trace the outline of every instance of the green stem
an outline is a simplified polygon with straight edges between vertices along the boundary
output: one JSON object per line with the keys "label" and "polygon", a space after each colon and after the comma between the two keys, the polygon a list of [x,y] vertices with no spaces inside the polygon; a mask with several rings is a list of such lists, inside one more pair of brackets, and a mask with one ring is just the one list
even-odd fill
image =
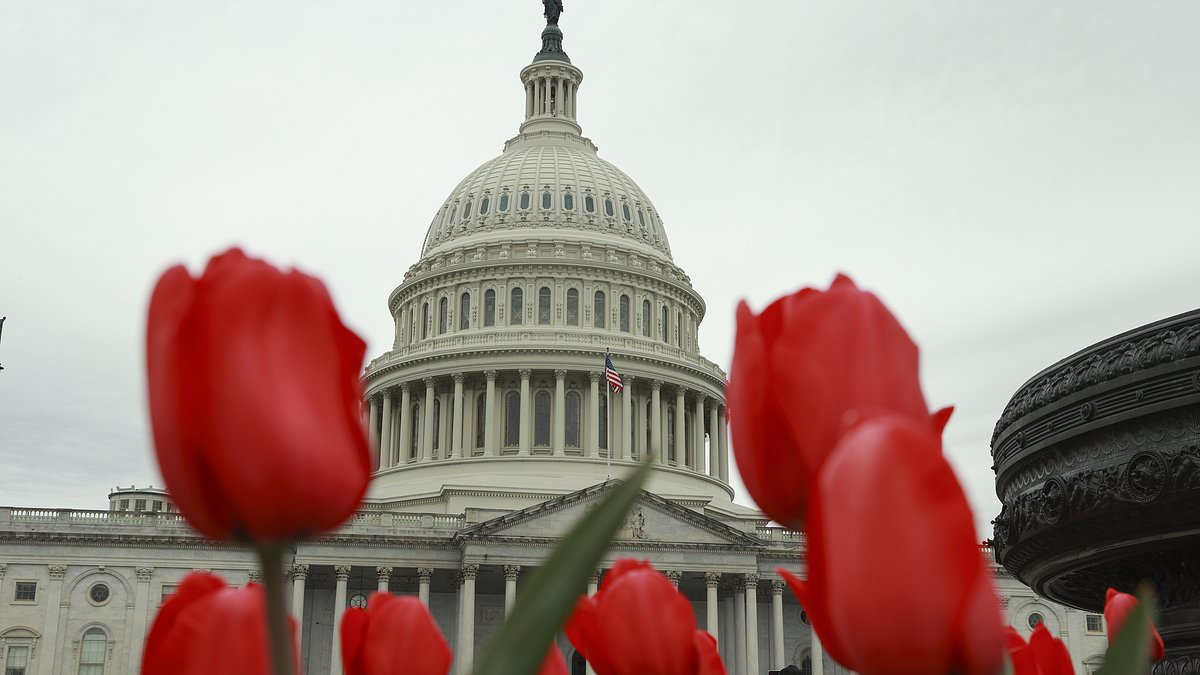
{"label": "green stem", "polygon": [[267,625],[273,675],[295,675],[295,665],[290,626],[284,599],[283,547],[279,545],[263,545],[257,549],[262,568],[265,591]]}

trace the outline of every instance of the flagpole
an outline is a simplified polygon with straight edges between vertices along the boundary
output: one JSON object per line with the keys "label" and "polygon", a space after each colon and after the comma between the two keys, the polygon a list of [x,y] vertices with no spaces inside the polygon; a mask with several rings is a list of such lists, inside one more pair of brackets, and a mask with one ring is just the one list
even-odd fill
{"label": "flagpole", "polygon": [[606,459],[606,469],[608,479],[611,479],[611,460],[613,452],[613,446],[612,421],[613,417],[612,404],[612,387],[607,378],[607,370],[610,357],[610,350],[606,348],[604,381],[606,390],[607,400],[606,414],[607,418],[605,423],[608,429],[607,439],[608,445]]}

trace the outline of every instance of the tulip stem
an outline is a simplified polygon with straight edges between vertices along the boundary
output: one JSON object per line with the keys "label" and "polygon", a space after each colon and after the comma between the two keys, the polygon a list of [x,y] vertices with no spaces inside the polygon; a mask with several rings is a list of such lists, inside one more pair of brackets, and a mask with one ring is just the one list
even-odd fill
{"label": "tulip stem", "polygon": [[291,631],[284,598],[283,547],[279,545],[264,545],[257,549],[261,564],[265,589],[266,611],[272,668],[273,675],[295,675],[295,658],[292,646]]}

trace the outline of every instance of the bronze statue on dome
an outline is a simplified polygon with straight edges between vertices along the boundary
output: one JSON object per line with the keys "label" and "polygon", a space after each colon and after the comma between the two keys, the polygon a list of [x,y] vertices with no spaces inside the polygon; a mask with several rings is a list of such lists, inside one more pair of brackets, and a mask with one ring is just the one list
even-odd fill
{"label": "bronze statue on dome", "polygon": [[545,8],[544,15],[547,20],[547,25],[557,26],[559,18],[563,10],[563,5],[562,0],[542,0]]}

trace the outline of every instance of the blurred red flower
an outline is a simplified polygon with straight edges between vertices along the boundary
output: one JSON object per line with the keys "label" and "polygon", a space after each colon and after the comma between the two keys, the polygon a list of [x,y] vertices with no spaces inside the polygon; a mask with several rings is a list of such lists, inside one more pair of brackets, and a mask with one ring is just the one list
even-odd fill
{"label": "blurred red flower", "polygon": [[349,608],[343,616],[340,633],[343,663],[346,675],[447,675],[452,661],[451,650],[424,604],[414,597],[400,597],[381,592],[371,594],[366,609]]}
{"label": "blurred red flower", "polygon": [[[1071,656],[1067,647],[1061,640],[1052,636],[1043,621],[1036,626],[1029,640],[1029,650],[1037,667],[1036,673],[1031,671],[1028,675],[1075,675]],[[1027,675],[1018,671],[1015,675]],[[1013,642],[1010,633],[1009,642]]]}
{"label": "blurred red flower", "polygon": [[599,675],[726,675],[714,642],[707,632],[696,628],[695,616],[688,600],[661,574],[645,561],[619,559],[607,574],[600,589],[594,596],[581,598],[565,628],[568,638]]}
{"label": "blurred red flower", "polygon": [[[185,577],[176,591],[159,610],[147,638],[140,673],[144,675],[209,675],[216,672],[231,675],[271,675],[263,588],[252,583],[241,589],[228,587],[223,580],[212,574],[194,572]],[[296,653],[295,623],[291,622],[292,653]]]}
{"label": "blurred red flower", "polygon": [[[1137,598],[1131,594],[1120,592],[1112,588],[1107,588],[1106,601],[1104,612],[1107,636],[1110,645],[1115,639],[1124,624],[1129,614],[1140,604]],[[1162,659],[1165,653],[1163,640],[1155,627],[1151,623],[1150,650],[1149,658],[1154,661],[1158,661]]]}
{"label": "blurred red flower", "polygon": [[918,378],[918,349],[898,321],[874,294],[858,289],[850,278],[838,275],[826,292],[808,288],[778,299],[756,316],[743,301],[737,309],[737,331],[727,396],[733,446],[740,474],[751,496],[770,518],[786,526],[801,529],[815,477],[848,421],[848,413],[862,415],[880,412],[897,413],[921,421],[930,419]]}
{"label": "blurred red flower", "polygon": [[278,542],[334,529],[353,513],[365,492],[370,474],[368,447],[360,413],[361,397],[359,378],[366,344],[342,323],[322,282],[295,270],[282,271],[233,249],[212,258],[198,279],[180,265],[165,271],[151,297],[147,327],[148,396],[157,458],[172,499],[192,526],[209,538]]}

